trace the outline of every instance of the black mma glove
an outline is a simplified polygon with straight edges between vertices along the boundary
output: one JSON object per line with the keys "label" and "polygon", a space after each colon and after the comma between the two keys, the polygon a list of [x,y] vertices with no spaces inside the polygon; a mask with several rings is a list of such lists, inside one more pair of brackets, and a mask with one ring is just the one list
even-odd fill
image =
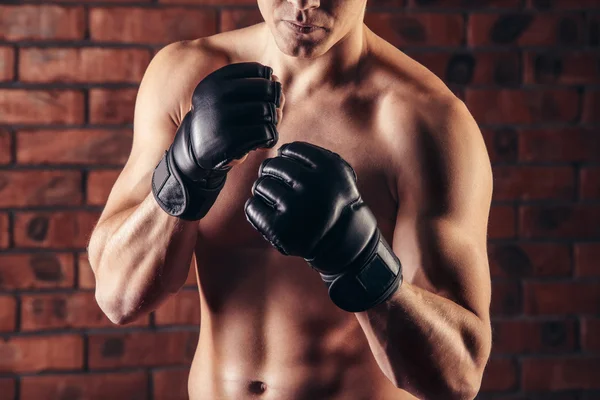
{"label": "black mma glove", "polygon": [[339,308],[352,312],[364,311],[388,299],[397,289],[402,282],[401,264],[379,231],[375,217],[361,198],[356,185],[356,174],[352,167],[336,153],[305,142],[295,142],[281,146],[277,157],[264,160],[259,170],[259,177],[252,189],[253,196],[246,202],[245,211],[248,221],[276,248],[285,255],[302,257],[319,273],[328,287],[330,298]]}
{"label": "black mma glove", "polygon": [[280,105],[281,93],[281,83],[271,80],[272,68],[256,63],[239,63],[225,66],[211,73],[198,84],[193,93],[191,110],[187,113],[178,129],[173,142],[156,168],[152,180],[152,191],[156,200],[163,210],[169,214],[187,220],[199,220],[206,214],[215,201],[225,183],[227,172],[231,169],[226,165],[236,159],[240,159],[250,151],[259,148],[268,148],[274,146],[278,140],[276,109]]}

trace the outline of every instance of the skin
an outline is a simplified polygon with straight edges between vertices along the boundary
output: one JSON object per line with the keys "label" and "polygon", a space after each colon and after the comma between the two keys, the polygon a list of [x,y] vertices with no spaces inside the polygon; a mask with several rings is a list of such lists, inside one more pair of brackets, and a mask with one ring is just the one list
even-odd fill
{"label": "skin", "polygon": [[[490,305],[490,280],[486,246],[486,234],[492,188],[491,167],[479,129],[463,103],[429,71],[374,34],[363,23],[365,0],[298,1],[258,0],[265,23],[201,39],[171,44],[157,54],[143,77],[136,103],[132,152],[115,185],[89,243],[89,258],[96,277],[96,298],[101,308],[114,323],[125,324],[151,311],[181,288],[191,266],[197,270],[201,316],[200,339],[191,369],[188,388],[191,399],[414,399],[471,399],[476,396],[491,348]],[[359,191],[378,219],[379,228],[403,264],[404,283],[388,301],[364,313],[347,313],[333,306],[319,277],[303,260],[281,255],[246,222],[243,209],[262,160],[275,155],[279,145],[296,140],[308,141],[339,153],[357,171]],[[256,151],[233,163],[226,186],[207,216],[198,222],[181,221],[162,212],[150,192],[151,175],[189,108],[192,90],[203,77],[225,64],[253,60],[271,66],[283,86],[285,101],[280,109],[279,142],[273,149]],[[323,27],[308,35],[296,35],[282,20],[310,23]]]}

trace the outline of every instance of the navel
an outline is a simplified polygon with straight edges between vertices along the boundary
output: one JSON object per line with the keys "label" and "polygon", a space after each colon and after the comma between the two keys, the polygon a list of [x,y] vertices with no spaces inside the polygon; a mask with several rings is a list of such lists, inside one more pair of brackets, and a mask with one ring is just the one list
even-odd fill
{"label": "navel", "polygon": [[248,386],[248,389],[250,393],[259,395],[265,393],[267,389],[267,385],[264,382],[260,381],[251,381]]}

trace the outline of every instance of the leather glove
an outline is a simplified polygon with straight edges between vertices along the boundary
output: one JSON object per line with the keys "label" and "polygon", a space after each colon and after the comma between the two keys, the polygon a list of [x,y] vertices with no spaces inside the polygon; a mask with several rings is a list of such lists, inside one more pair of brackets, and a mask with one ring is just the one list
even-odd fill
{"label": "leather glove", "polygon": [[260,166],[258,179],[252,187],[252,197],[245,203],[245,212],[248,220],[281,254],[302,257],[319,273],[328,288],[331,299],[338,307],[351,312],[364,311],[388,299],[398,288],[402,280],[401,264],[379,231],[375,217],[361,197],[356,184],[356,174],[352,167],[337,154],[326,149],[304,142],[294,142],[281,146],[277,157],[266,159]]}
{"label": "leather glove", "polygon": [[276,108],[280,106],[281,92],[281,83],[271,80],[272,68],[257,63],[238,63],[225,66],[208,75],[198,84],[193,93],[191,110],[187,113],[177,131],[173,142],[155,169],[152,180],[152,191],[156,200],[163,210],[169,214],[187,220],[198,220],[204,217],[214,203],[225,183],[227,173],[231,168],[227,164],[236,159],[240,159],[250,151],[259,148],[268,148],[274,146],[278,140]]}

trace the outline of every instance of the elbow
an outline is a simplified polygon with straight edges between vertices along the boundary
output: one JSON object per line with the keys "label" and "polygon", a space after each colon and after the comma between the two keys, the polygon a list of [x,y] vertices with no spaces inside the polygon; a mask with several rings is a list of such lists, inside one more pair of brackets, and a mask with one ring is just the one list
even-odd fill
{"label": "elbow", "polygon": [[111,322],[116,325],[125,325],[135,320],[136,316],[134,308],[126,306],[121,296],[106,293],[96,289],[95,294],[95,299],[100,309]]}
{"label": "elbow", "polygon": [[[106,260],[103,259],[104,246],[100,244],[101,240],[94,240],[94,234],[88,245],[87,249],[89,262],[95,278],[95,299],[98,306],[105,316],[115,325],[125,325],[136,319],[135,308],[129,306],[130,302],[125,301],[125,295],[124,290],[119,290],[125,286],[118,283],[119,278],[108,273],[105,269]],[[109,281],[105,281],[108,277]]]}
{"label": "elbow", "polygon": [[438,373],[435,379],[408,380],[405,375],[404,379],[396,379],[392,381],[398,388],[407,391],[420,399],[435,400],[441,399],[456,400],[471,400],[475,399],[479,392],[481,387],[483,372],[483,367],[480,368],[479,363],[461,363],[461,368],[455,368],[453,367],[448,370],[446,375]]}
{"label": "elbow", "polygon": [[476,379],[478,377],[474,376],[467,381],[461,381],[460,383],[455,385],[448,390],[448,395],[443,397],[445,398],[455,400],[471,400],[475,399],[480,389],[481,383],[481,379]]}
{"label": "elbow", "polygon": [[[455,370],[453,375],[448,377],[445,387],[447,394],[444,398],[455,400],[472,400],[476,398],[480,390],[483,376],[483,372],[487,358],[486,356],[485,361],[478,362],[474,361],[468,365],[464,365],[456,371]],[[440,396],[432,396],[438,398]]]}
{"label": "elbow", "polygon": [[436,400],[441,398],[449,400],[474,400],[479,392],[481,383],[482,382],[474,377],[472,379],[466,380],[457,380],[454,382],[447,382],[444,384],[437,386],[430,383],[427,387],[421,387],[421,391],[414,388],[409,388],[403,385],[399,385],[396,387],[407,391],[419,398],[422,399]]}

